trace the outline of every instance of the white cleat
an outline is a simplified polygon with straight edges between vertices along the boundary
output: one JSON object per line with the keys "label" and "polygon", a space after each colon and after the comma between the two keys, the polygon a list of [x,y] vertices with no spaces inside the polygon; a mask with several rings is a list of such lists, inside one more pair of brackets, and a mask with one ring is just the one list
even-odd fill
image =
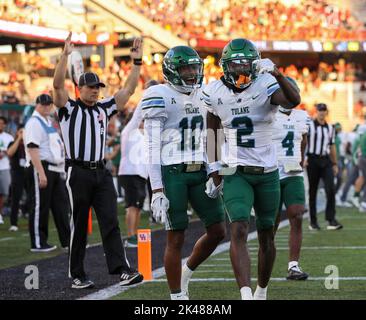
{"label": "white cleat", "polygon": [[339,205],[339,207],[348,208],[354,207],[353,206],[353,205],[347,201],[341,201]]}
{"label": "white cleat", "polygon": [[362,213],[366,212],[366,202],[361,202],[359,208],[359,212]]}
{"label": "white cleat", "polygon": [[350,201],[354,207],[359,208],[360,206],[359,197],[352,197],[350,200]]}
{"label": "white cleat", "polygon": [[189,298],[185,292],[179,292],[181,293],[171,294],[170,293],[171,300],[189,300]]}
{"label": "white cleat", "polygon": [[267,286],[266,288],[262,288],[258,286],[257,287],[253,296],[254,300],[267,300]]}
{"label": "white cleat", "polygon": [[9,229],[10,232],[17,232],[19,230],[17,226],[12,225]]}
{"label": "white cleat", "polygon": [[241,299],[242,300],[253,300],[253,296],[252,291],[250,287],[243,287],[240,289]]}
{"label": "white cleat", "polygon": [[0,213],[0,224],[4,224],[4,221],[2,216]]}

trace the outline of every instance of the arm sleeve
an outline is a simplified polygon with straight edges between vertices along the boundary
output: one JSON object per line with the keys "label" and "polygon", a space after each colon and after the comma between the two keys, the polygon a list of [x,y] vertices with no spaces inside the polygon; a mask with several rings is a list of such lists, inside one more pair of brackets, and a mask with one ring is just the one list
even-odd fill
{"label": "arm sleeve", "polygon": [[331,129],[331,135],[329,143],[329,145],[331,145],[335,144],[335,129],[334,125],[329,125],[329,126]]}
{"label": "arm sleeve", "polygon": [[73,109],[77,104],[76,101],[73,100],[69,98],[64,107],[58,108],[58,116],[60,123],[63,119],[67,121],[70,116]]}
{"label": "arm sleeve", "polygon": [[33,146],[35,145],[40,147],[42,135],[41,134],[42,130],[44,130],[36,119],[32,118],[27,123],[25,129],[24,136],[25,144],[27,147],[29,145]]}
{"label": "arm sleeve", "polygon": [[161,169],[161,138],[163,130],[164,122],[164,118],[147,118],[144,123],[145,139],[145,143],[148,154],[148,166],[148,173],[150,180],[152,190],[163,188],[163,185]]}
{"label": "arm sleeve", "polygon": [[217,112],[216,112],[211,100],[210,94],[210,90],[209,86],[206,86],[204,90],[202,90],[201,101],[203,101],[203,105],[207,110],[209,112],[217,116]]}
{"label": "arm sleeve", "polygon": [[303,111],[302,114],[303,115],[302,120],[303,124],[302,129],[302,134],[308,134],[310,125],[311,119],[306,111]]}
{"label": "arm sleeve", "polygon": [[130,120],[127,125],[123,128],[122,133],[122,135],[126,135],[130,133],[133,130],[138,129],[142,120],[142,116],[141,103],[139,103],[134,112],[131,119]]}
{"label": "arm sleeve", "polygon": [[147,166],[152,190],[163,188],[163,184],[161,170],[161,158],[162,136],[165,122],[168,117],[164,98],[159,90],[159,86],[152,86],[146,90],[139,105],[142,113],[142,117],[144,120],[144,126],[145,146],[148,154],[147,157]]}
{"label": "arm sleeve", "polygon": [[97,105],[101,107],[106,111],[108,118],[109,119],[118,112],[117,106],[116,103],[114,96],[110,96],[112,97],[105,98],[99,101],[98,101]]}
{"label": "arm sleeve", "polygon": [[164,118],[166,119],[167,117],[166,107],[165,100],[161,92],[159,91],[158,86],[154,86],[147,89],[144,93],[141,101],[139,104],[141,108],[142,114],[143,119]]}
{"label": "arm sleeve", "polygon": [[279,84],[277,82],[276,78],[271,75],[272,74],[266,73],[262,76],[266,77],[264,79],[267,92],[267,96],[269,97],[280,88]]}

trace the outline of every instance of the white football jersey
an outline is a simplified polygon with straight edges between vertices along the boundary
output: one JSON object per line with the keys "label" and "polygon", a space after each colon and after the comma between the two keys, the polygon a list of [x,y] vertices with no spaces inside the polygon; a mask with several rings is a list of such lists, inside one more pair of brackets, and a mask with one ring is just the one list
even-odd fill
{"label": "white football jersey", "polygon": [[280,179],[293,176],[303,176],[302,167],[300,166],[301,158],[301,143],[303,135],[308,133],[310,119],[306,111],[295,109],[288,115],[279,111],[276,115],[273,130],[273,142],[276,147],[278,160]]}
{"label": "white football jersey", "polygon": [[260,74],[250,86],[240,93],[236,92],[229,88],[220,80],[209,83],[203,90],[203,98],[204,104],[209,111],[220,118],[224,130],[225,140],[224,153],[222,156],[222,161],[232,167],[240,165],[243,166],[259,166],[264,167],[267,172],[274,171],[277,167],[277,160],[275,148],[272,142],[272,128],[274,120],[278,107],[270,103],[271,96],[279,87],[278,83],[272,75],[267,73]]}
{"label": "white football jersey", "polygon": [[206,162],[203,133],[206,126],[205,125],[206,111],[202,108],[200,99],[202,95],[201,89],[194,90],[190,95],[177,92],[168,83],[149,87],[144,93],[141,102],[141,107],[144,119],[163,119],[163,131],[161,139],[161,164],[166,165],[202,161]]}

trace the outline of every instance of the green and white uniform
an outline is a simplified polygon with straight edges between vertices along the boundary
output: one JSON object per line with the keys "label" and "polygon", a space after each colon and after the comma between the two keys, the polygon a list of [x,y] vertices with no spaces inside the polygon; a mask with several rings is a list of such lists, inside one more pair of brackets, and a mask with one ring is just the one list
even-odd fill
{"label": "green and white uniform", "polygon": [[301,152],[301,143],[304,134],[307,134],[310,120],[306,111],[293,109],[289,115],[281,112],[277,112],[273,130],[273,141],[277,151],[280,180],[281,190],[281,197],[280,208],[282,207],[282,203],[285,203],[286,208],[291,205],[296,204],[305,204],[304,175],[300,163],[302,159]]}
{"label": "green and white uniform", "polygon": [[251,209],[253,205],[256,212],[258,229],[265,229],[273,226],[279,204],[280,192],[276,150],[272,140],[273,124],[278,107],[271,104],[271,95],[280,88],[275,78],[267,73],[258,75],[247,88],[240,92],[235,92],[226,85],[223,80],[214,81],[206,86],[203,91],[203,100],[208,111],[219,117],[221,121],[225,137],[225,150],[222,161],[230,167],[238,169],[233,174],[224,176],[223,198],[231,222],[236,221],[249,221]]}
{"label": "green and white uniform", "polygon": [[[148,153],[149,155],[148,168],[152,189],[158,189],[164,187],[164,191],[169,201],[169,207],[166,225],[166,230],[182,230],[187,228],[188,224],[187,208],[189,202],[204,223],[206,227],[224,220],[223,204],[220,199],[210,199],[205,192],[205,186],[207,175],[205,167],[206,157],[204,145],[203,134],[206,127],[206,111],[202,109],[200,105],[201,89],[195,89],[189,94],[180,93],[168,84],[152,86],[145,91],[141,103],[146,132]],[[193,163],[199,163],[195,166],[189,165]]]}

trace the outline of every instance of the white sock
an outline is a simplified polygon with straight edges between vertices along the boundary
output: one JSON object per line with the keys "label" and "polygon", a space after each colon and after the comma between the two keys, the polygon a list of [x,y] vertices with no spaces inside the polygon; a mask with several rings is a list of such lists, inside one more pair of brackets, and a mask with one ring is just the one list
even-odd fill
{"label": "white sock", "polygon": [[187,265],[187,263],[185,263],[182,267],[181,284],[181,288],[182,292],[185,292],[188,296],[188,288],[189,282],[191,278],[194,271],[191,270]]}
{"label": "white sock", "polygon": [[293,267],[298,267],[298,261],[290,261],[288,264],[288,270],[289,270]]}
{"label": "white sock", "polygon": [[240,288],[241,298],[243,300],[253,300],[253,298],[252,289],[249,287],[245,287],[247,286]]}
{"label": "white sock", "polygon": [[258,284],[255,292],[254,295],[254,300],[266,300],[267,298],[267,290],[268,286],[264,288],[261,288]]}
{"label": "white sock", "polygon": [[188,296],[183,292],[178,292],[180,293],[172,293],[170,294],[171,300],[189,300]]}

